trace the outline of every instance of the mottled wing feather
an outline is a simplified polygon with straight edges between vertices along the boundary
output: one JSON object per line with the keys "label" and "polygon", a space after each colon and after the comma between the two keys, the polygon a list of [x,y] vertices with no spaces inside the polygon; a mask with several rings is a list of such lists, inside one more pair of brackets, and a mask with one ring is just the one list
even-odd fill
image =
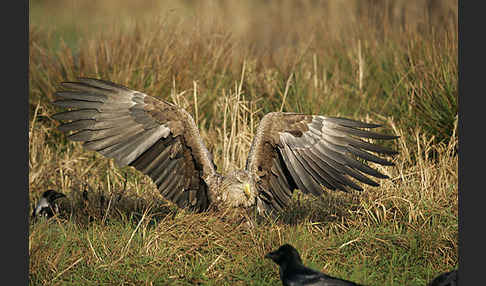
{"label": "mottled wing feather", "polygon": [[172,104],[110,82],[96,79],[83,78],[76,82],[65,82],[61,84],[66,89],[55,93],[56,100],[54,105],[71,109],[54,115],[54,119],[66,121],[58,127],[63,132],[75,132],[68,136],[70,140],[83,142],[86,149],[96,151],[108,158],[113,158],[118,166],[130,165],[150,177],[164,197],[174,202],[181,207],[186,207],[198,211],[206,210],[209,205],[208,188],[204,179],[213,174],[215,170],[209,154],[200,137],[196,126],[191,116],[184,110]]}
{"label": "mottled wing feather", "polygon": [[383,165],[393,165],[393,163],[367,151],[394,156],[397,152],[388,148],[359,139],[364,138],[390,140],[398,137],[374,132],[365,129],[380,127],[379,125],[342,118],[276,112],[267,114],[261,121],[251,148],[246,167],[253,179],[257,192],[257,205],[267,210],[283,210],[288,204],[294,189],[299,189],[305,193],[319,195],[323,193],[323,187],[333,190],[349,191],[351,189],[362,191],[359,182],[378,187],[378,183],[370,179],[367,175],[379,178],[388,178],[385,175],[363,163],[363,159]]}

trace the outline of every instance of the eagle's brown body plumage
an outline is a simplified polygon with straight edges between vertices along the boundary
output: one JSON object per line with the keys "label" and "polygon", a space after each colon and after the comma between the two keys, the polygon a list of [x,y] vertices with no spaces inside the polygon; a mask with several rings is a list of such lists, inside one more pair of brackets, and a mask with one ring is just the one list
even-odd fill
{"label": "eagle's brown body plumage", "polygon": [[357,138],[393,139],[397,136],[384,135],[361,129],[379,127],[376,125],[347,119],[282,112],[269,113],[262,118],[251,147],[245,170],[239,170],[224,176],[217,173],[211,155],[205,146],[194,121],[190,114],[183,109],[173,104],[110,82],[95,79],[83,78],[76,82],[62,83],[66,90],[56,92],[55,105],[73,109],[53,115],[55,119],[69,121],[58,128],[63,132],[78,131],[67,138],[76,141],[83,141],[85,148],[96,151],[109,158],[113,158],[119,166],[130,165],[150,177],[164,197],[174,202],[180,207],[203,211],[211,205],[225,205],[231,207],[245,207],[256,206],[259,211],[281,211],[288,205],[294,189],[317,195],[322,194],[322,187],[346,191],[350,188],[362,190],[360,186],[348,177],[373,186],[379,185],[364,174],[380,178],[387,177],[359,161],[357,157],[384,165],[392,165],[392,163],[364,150],[385,154],[397,154],[392,150]]}

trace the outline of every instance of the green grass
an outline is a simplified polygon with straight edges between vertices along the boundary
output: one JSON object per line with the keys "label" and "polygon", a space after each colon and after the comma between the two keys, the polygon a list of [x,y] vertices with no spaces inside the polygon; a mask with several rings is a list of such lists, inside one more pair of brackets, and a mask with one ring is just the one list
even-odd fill
{"label": "green grass", "polygon": [[[332,275],[367,285],[424,285],[438,274],[458,267],[457,82],[457,5],[452,1],[443,1],[439,10],[421,6],[421,2],[383,1],[380,5],[365,1],[351,1],[343,8],[333,2],[283,1],[279,4],[255,1],[200,4],[187,1],[151,2],[136,7],[127,2],[31,2],[29,53],[29,194],[32,205],[48,187],[66,193],[69,200],[62,200],[62,213],[53,220],[31,222],[29,228],[29,281],[34,285],[280,285],[277,266],[263,256],[284,243],[291,243],[299,250],[305,264]],[[51,105],[52,95],[61,81],[72,80],[82,75],[107,79],[173,102],[187,109],[197,120],[204,141],[213,154],[218,171],[225,173],[244,166],[251,141],[259,121],[265,113],[278,110],[341,116],[383,123],[385,132],[401,135],[396,143],[386,143],[400,151],[393,167],[376,167],[391,178],[375,188],[367,187],[362,194],[326,192],[321,198],[307,197],[296,191],[291,207],[277,219],[256,219],[254,214],[228,210],[197,214],[178,209],[162,197],[149,179],[131,168],[116,169],[113,162],[83,148],[56,130],[57,123],[50,116],[58,110]],[[404,5],[403,22],[389,15],[395,6]],[[84,189],[88,195],[87,202],[82,198]],[[424,16],[419,11],[432,11]]]}
{"label": "green grass", "polygon": [[[66,193],[70,192],[70,202],[63,201],[61,217],[48,222],[40,221],[30,225],[29,245],[31,284],[56,284],[52,282],[90,285],[123,283],[127,285],[156,284],[192,285],[199,282],[205,285],[278,285],[278,272],[275,264],[263,258],[264,254],[284,243],[290,243],[297,247],[307,265],[333,275],[369,285],[423,285],[438,273],[457,267],[457,158],[452,155],[453,145],[442,145],[436,152],[441,155],[439,162],[424,161],[412,166],[399,156],[396,169],[389,170],[392,180],[375,189],[367,188],[362,195],[330,193],[321,198],[295,199],[292,206],[275,221],[253,221],[253,227],[248,226],[248,215],[229,211],[195,214],[178,209],[164,202],[145,178],[130,177],[125,190],[122,176],[114,169],[105,169],[108,174],[105,178],[84,177],[88,184],[102,188],[103,192],[89,191],[89,204],[85,207],[78,193],[81,187],[75,183],[79,175],[66,176]],[[74,144],[74,155],[82,148]],[[103,204],[99,196],[105,196]]]}

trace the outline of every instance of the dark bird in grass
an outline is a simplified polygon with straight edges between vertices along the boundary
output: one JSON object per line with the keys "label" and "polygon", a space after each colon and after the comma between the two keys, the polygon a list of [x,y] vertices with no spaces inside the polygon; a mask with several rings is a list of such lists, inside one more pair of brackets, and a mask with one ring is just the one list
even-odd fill
{"label": "dark bird in grass", "polygon": [[368,175],[378,178],[388,177],[365,164],[363,160],[371,161],[383,165],[393,165],[393,163],[369,152],[390,155],[397,154],[394,150],[359,139],[366,138],[390,140],[398,137],[373,132],[366,129],[379,127],[379,125],[340,118],[284,112],[272,112],[263,117],[256,132],[247,160],[245,169],[222,175],[217,172],[210,153],[203,142],[196,124],[187,111],[171,103],[125,87],[117,84],[97,79],[82,78],[75,82],[62,82],[63,89],[54,94],[56,99],[53,104],[70,110],[52,115],[56,120],[65,121],[58,128],[63,132],[75,131],[67,137],[71,140],[84,142],[85,149],[96,151],[108,158],[113,158],[119,167],[130,165],[150,177],[164,197],[181,207],[197,211],[207,210],[210,206],[257,207],[259,213],[282,211],[288,206],[295,188],[307,194],[323,195],[323,188],[346,191],[352,189],[361,191],[360,182],[373,186],[379,186]]}
{"label": "dark bird in grass", "polygon": [[457,284],[457,270],[451,270],[453,271],[443,273],[439,275],[428,284],[428,286],[456,286]]}
{"label": "dark bird in grass", "polygon": [[353,282],[329,276],[323,273],[304,266],[297,250],[292,246],[288,244],[283,244],[278,250],[268,253],[265,257],[274,261],[279,267],[280,278],[284,286],[345,286],[360,285]]}
{"label": "dark bird in grass", "polygon": [[46,190],[42,195],[35,207],[32,215],[34,218],[41,217],[45,217],[49,218],[53,216],[56,212],[57,214],[59,210],[56,200],[63,197],[67,197],[64,194],[57,192],[53,190]]}

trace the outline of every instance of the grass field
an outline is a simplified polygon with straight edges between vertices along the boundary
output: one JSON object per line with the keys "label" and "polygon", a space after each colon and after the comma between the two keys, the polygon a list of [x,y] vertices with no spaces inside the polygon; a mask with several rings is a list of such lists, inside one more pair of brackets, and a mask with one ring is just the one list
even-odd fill
{"label": "grass field", "polygon": [[[438,274],[458,267],[458,171],[457,104],[458,60],[457,1],[246,1],[146,1],[137,6],[128,1],[36,1],[30,0],[29,69],[29,194],[32,205],[46,189],[51,188],[67,194],[59,216],[49,221],[31,221],[29,227],[29,279],[31,285],[280,285],[277,266],[262,256],[284,243],[291,243],[299,250],[305,264],[328,274],[367,285],[424,285]],[[375,188],[365,187],[362,193],[327,192],[321,197],[306,197],[296,191],[291,207],[277,219],[255,220],[252,215],[230,210],[197,214],[179,209],[163,199],[152,182],[131,168],[116,169],[114,163],[67,140],[55,127],[59,124],[50,117],[58,110],[51,105],[52,95],[62,81],[75,79],[82,76],[106,79],[179,104],[193,115],[219,170],[224,173],[243,166],[258,122],[266,112],[280,110],[345,117],[383,123],[385,132],[400,135],[399,141],[389,144],[400,151],[393,167],[376,167],[391,178]]]}

